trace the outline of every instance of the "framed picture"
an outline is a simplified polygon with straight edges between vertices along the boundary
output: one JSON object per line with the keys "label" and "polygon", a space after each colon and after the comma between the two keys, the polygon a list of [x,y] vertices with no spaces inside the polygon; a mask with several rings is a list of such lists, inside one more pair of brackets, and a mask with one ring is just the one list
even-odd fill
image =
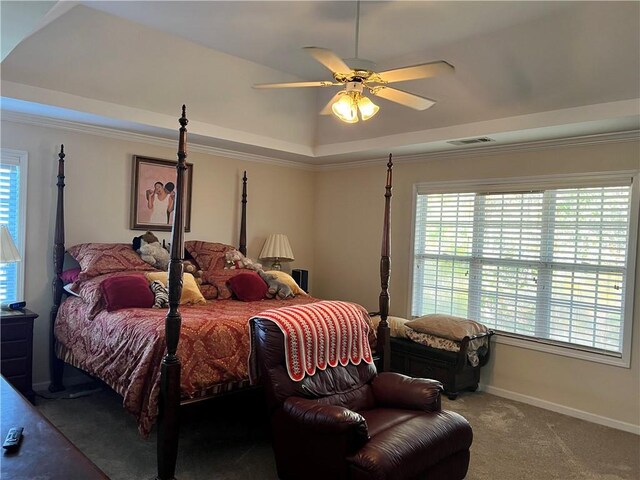
{"label": "framed picture", "polygon": [[[173,225],[176,181],[177,176],[176,161],[165,160],[133,155],[133,163],[131,213],[130,228],[134,230],[171,231]],[[185,208],[185,231],[190,232],[192,187],[193,165],[187,163],[185,187],[185,195],[183,204]]]}

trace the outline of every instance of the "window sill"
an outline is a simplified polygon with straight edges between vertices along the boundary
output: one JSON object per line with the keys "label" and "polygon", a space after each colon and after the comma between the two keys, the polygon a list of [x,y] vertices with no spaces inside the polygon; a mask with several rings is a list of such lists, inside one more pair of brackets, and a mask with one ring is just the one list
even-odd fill
{"label": "window sill", "polygon": [[522,337],[503,332],[496,331],[494,338],[496,343],[548,353],[596,363],[600,363],[613,366],[625,368],[630,368],[630,358],[624,356],[620,357],[612,354],[601,353],[584,349],[577,347],[573,348],[568,346],[564,346],[538,339]]}

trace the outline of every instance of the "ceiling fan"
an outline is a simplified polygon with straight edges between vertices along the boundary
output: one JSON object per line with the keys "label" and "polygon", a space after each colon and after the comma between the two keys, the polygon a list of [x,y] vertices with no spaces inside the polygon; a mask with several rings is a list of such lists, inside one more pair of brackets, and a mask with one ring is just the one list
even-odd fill
{"label": "ceiling fan", "polygon": [[380,108],[363,94],[366,90],[372,95],[418,110],[424,110],[436,104],[434,100],[387,86],[391,83],[400,82],[454,73],[454,67],[445,61],[436,61],[379,72],[375,72],[375,64],[370,61],[358,58],[359,14],[359,1],[357,1],[355,58],[344,61],[331,50],[317,47],[307,47],[303,49],[333,73],[333,81],[321,81],[257,84],[253,88],[265,89],[307,87],[328,87],[341,86],[345,88],[337,93],[319,114],[326,115],[333,113],[342,120],[348,123],[358,123],[358,110],[363,121],[373,117]]}

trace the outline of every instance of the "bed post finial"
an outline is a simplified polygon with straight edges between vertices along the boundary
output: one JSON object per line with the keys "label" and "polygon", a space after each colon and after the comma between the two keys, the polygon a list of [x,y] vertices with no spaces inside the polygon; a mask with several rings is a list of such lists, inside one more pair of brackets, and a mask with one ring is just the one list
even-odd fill
{"label": "bed post finial", "polygon": [[389,160],[387,164],[387,171],[385,191],[385,205],[383,227],[380,268],[381,292],[379,297],[380,321],[378,328],[378,351],[382,353],[382,370],[387,372],[390,368],[390,330],[387,321],[389,311],[390,299],[388,290],[390,274],[390,206],[392,194],[392,154],[389,154]]}
{"label": "bed post finial", "polygon": [[64,197],[65,178],[64,169],[64,145],[61,145],[57,160],[58,164],[57,185],[57,198],[53,253],[54,271],[54,277],[52,285],[53,295],[53,304],[50,314],[50,323],[51,327],[50,336],[50,367],[51,383],[48,390],[55,393],[64,389],[62,382],[64,363],[57,357],[55,352],[56,348],[54,329],[55,322],[62,299],[63,293],[63,285],[60,276],[63,270],[65,251]]}
{"label": "bed post finial", "polygon": [[242,192],[241,209],[241,222],[239,244],[239,251],[245,256],[247,255],[246,240],[246,216],[247,194],[247,173],[245,169],[242,180],[243,182]]}
{"label": "bed post finial", "polygon": [[171,258],[168,271],[169,308],[165,321],[165,337],[167,349],[162,361],[161,369],[160,397],[158,423],[157,460],[158,480],[171,480],[175,478],[175,472],[178,447],[180,392],[181,363],[177,353],[181,327],[181,314],[179,310],[179,304],[182,291],[184,244],[184,204],[186,160],[187,154],[187,129],[186,106],[183,104],[180,122],[177,172],[171,247]]}

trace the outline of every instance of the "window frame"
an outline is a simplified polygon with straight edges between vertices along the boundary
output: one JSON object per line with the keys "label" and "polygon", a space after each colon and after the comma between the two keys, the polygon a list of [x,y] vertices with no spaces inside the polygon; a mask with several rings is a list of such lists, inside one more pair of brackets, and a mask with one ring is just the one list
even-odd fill
{"label": "window frame", "polygon": [[21,260],[17,265],[17,289],[16,287],[17,296],[16,300],[23,300],[25,291],[25,270],[26,258],[25,254],[26,248],[26,217],[27,203],[28,151],[16,150],[2,147],[0,150],[0,163],[11,165],[18,165],[20,170],[19,197],[18,201],[19,207],[19,212],[18,219],[19,223],[18,230],[18,238],[16,239],[16,246],[20,254]]}
{"label": "window frame", "polygon": [[497,343],[599,363],[621,367],[630,368],[633,327],[635,280],[637,268],[638,228],[640,212],[640,170],[625,170],[624,171],[500,178],[495,178],[452,181],[420,182],[413,185],[411,228],[411,240],[409,262],[409,290],[407,310],[411,316],[413,303],[417,201],[419,194],[424,194],[500,192],[561,188],[601,186],[631,181],[631,200],[630,200],[627,262],[626,267],[628,272],[625,286],[624,323],[621,355],[601,351],[578,345],[568,345],[556,341],[504,332],[496,332],[493,338]]}

